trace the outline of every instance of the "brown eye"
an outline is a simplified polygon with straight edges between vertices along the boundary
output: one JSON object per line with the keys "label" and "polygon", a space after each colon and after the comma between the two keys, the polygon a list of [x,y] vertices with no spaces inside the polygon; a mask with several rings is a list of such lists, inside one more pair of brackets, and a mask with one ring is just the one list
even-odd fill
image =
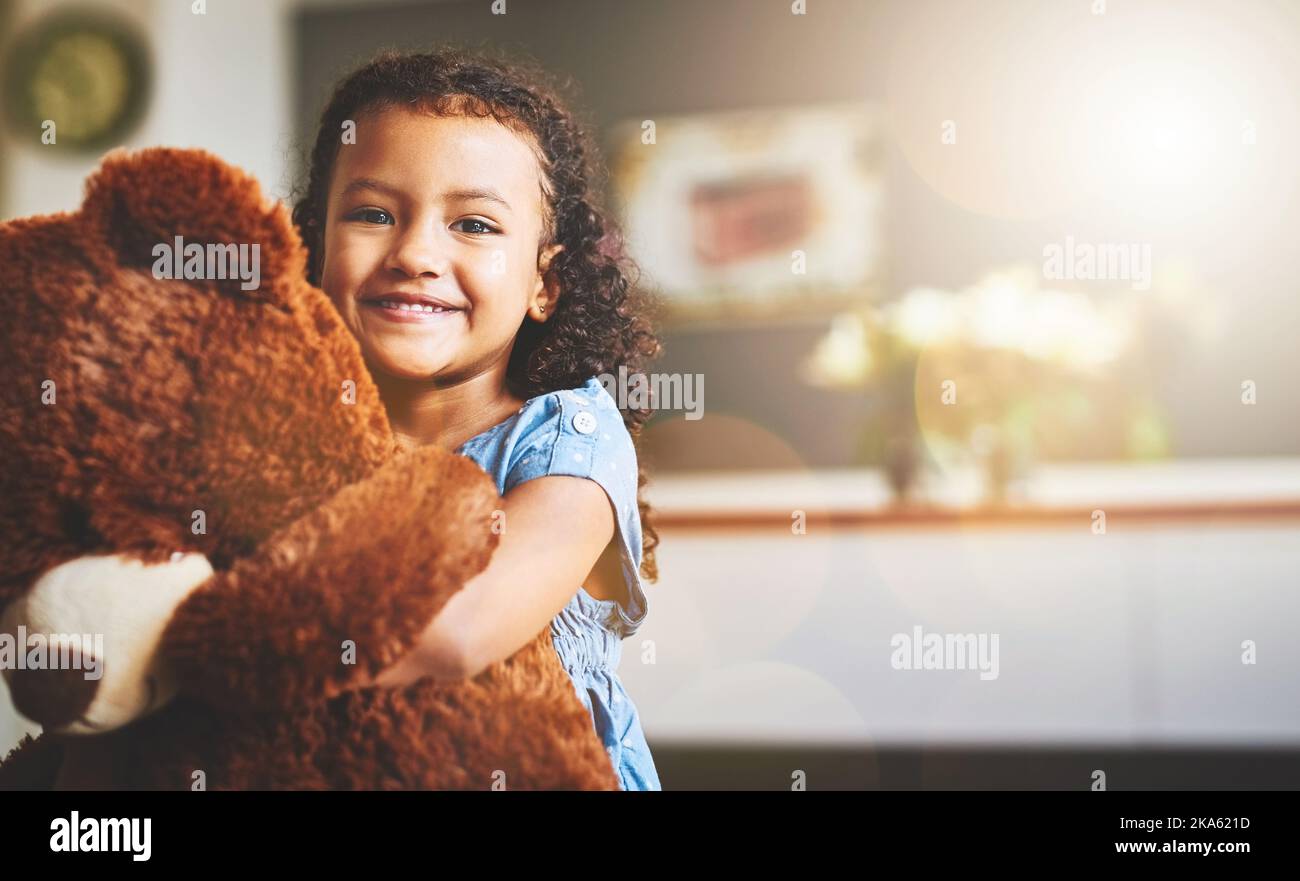
{"label": "brown eye", "polygon": [[348,215],[348,219],[369,223],[381,225],[391,225],[392,221],[391,215],[384,211],[379,209],[369,208],[363,208],[355,211]]}
{"label": "brown eye", "polygon": [[480,229],[468,230],[464,230],[468,233],[479,235],[492,233],[497,231],[483,221],[475,219],[467,219],[456,222],[460,224],[475,224]]}

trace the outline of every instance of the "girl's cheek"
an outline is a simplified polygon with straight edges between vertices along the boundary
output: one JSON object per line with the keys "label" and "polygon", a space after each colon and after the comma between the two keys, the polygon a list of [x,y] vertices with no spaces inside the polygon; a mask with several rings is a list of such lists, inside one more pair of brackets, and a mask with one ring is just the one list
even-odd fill
{"label": "girl's cheek", "polygon": [[333,300],[337,303],[342,292],[341,287],[341,281],[339,277],[339,264],[336,252],[328,243],[326,249],[326,255],[321,269],[320,284],[321,289]]}
{"label": "girl's cheek", "polygon": [[327,242],[325,263],[322,272],[322,289],[333,298],[354,292],[367,273],[367,256],[364,249],[344,235],[339,235]]}

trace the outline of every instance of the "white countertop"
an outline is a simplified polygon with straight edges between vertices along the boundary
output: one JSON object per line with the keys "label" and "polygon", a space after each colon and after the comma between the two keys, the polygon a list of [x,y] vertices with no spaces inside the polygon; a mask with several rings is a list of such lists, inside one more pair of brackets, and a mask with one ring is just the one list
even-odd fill
{"label": "white countertop", "polygon": [[[1011,485],[1007,495],[1008,504],[1038,507],[1227,503],[1300,501],[1300,457],[1263,457],[1259,458],[1192,459],[1151,462],[1062,463],[1040,466],[1030,479]],[[683,472],[652,474],[647,489],[648,500],[660,512],[675,513],[810,509],[829,511],[888,509],[893,496],[882,472],[877,469],[839,469],[835,470],[719,472]],[[981,502],[982,486],[979,472],[970,471],[940,479],[930,474],[917,499],[946,507],[965,508]]]}

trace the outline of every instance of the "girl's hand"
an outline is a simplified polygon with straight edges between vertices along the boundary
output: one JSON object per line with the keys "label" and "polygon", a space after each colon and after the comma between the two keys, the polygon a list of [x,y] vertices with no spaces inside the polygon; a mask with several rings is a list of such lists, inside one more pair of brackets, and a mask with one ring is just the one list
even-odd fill
{"label": "girl's hand", "polygon": [[586,579],[614,537],[616,522],[610,499],[603,488],[593,480],[568,476],[546,476],[521,483],[504,497],[505,516],[509,524],[486,568],[449,598],[407,653],[374,677],[357,676],[348,685],[326,689],[328,697],[368,687],[401,688],[430,677],[443,682],[475,677],[489,666],[511,656],[547,627]]}
{"label": "girl's hand", "polygon": [[445,645],[439,637],[438,616],[434,621],[423,633],[420,642],[397,661],[372,677],[359,674],[350,682],[342,686],[328,685],[326,692],[327,700],[345,693],[371,688],[403,688],[421,680],[430,678],[439,681],[455,681],[466,678],[465,666],[459,659],[459,655],[448,650],[433,651],[430,646]]}

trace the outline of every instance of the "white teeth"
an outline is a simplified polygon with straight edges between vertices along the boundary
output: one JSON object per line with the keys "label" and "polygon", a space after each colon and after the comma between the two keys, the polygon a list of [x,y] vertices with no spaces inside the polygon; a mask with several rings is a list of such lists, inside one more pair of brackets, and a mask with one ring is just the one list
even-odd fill
{"label": "white teeth", "polygon": [[453,311],[440,306],[435,306],[431,304],[420,304],[400,303],[396,301],[382,300],[377,302],[381,307],[397,311],[431,313],[443,313]]}

